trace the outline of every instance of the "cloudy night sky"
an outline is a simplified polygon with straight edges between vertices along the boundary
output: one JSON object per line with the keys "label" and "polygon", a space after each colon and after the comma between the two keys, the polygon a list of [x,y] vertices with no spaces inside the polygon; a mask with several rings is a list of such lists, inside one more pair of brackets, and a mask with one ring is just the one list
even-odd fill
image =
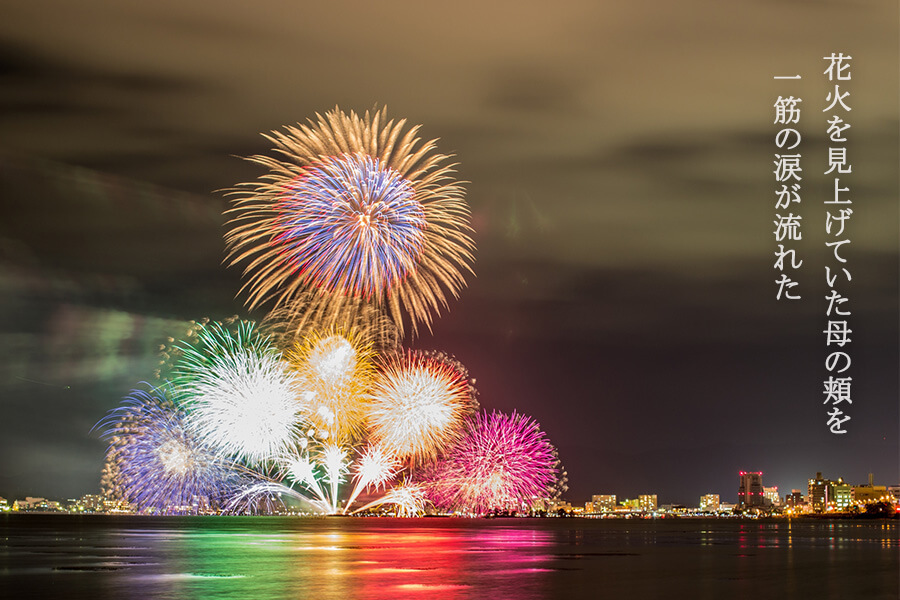
{"label": "cloudy night sky", "polygon": [[[524,412],[542,423],[569,474],[569,500],[581,503],[592,494],[658,494],[660,503],[698,504],[701,493],[737,500],[738,470],[757,470],[784,495],[817,473],[862,484],[872,471],[878,484],[898,484],[898,352],[898,114],[898,5],[891,2],[587,2],[446,3],[152,2],[38,0],[4,6],[0,43],[0,496],[74,497],[98,491],[105,444],[91,428],[139,382],[151,379],[160,342],[183,331],[191,318],[262,317],[243,308],[240,269],[224,267],[225,189],[264,173],[241,157],[270,151],[261,134],[339,107],[349,112],[387,106],[390,117],[406,119],[459,163],[476,232],[475,277],[432,327],[406,344],[453,354],[475,377],[482,408]],[[832,51],[852,55],[846,148],[853,173],[840,176],[854,204],[843,253],[853,281],[840,285],[849,299],[853,390],[846,436],[829,433],[824,393],[826,265],[836,265],[826,243],[824,202],[834,193],[828,162],[825,59]],[[776,210],[774,102],[779,95],[801,97],[802,203],[790,210],[802,216],[798,301],[777,301],[774,225]]]}

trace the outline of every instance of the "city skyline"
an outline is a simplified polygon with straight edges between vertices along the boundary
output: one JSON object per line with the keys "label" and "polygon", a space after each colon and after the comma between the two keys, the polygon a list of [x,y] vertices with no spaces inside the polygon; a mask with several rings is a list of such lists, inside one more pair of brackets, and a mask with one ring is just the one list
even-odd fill
{"label": "city skyline", "polygon": [[[882,479],[878,479],[874,473],[869,473],[866,481],[855,484],[839,475],[836,479],[830,479],[828,472],[817,471],[799,487],[781,487],[781,485],[762,485],[767,490],[773,487],[777,490],[781,502],[795,491],[800,490],[802,496],[806,497],[812,484],[817,478],[829,482],[841,481],[851,488],[860,487],[884,487],[889,490],[900,487],[900,480],[892,482]],[[598,496],[609,495],[619,503],[624,500],[635,499],[647,494],[653,494],[658,500],[658,504],[694,506],[690,503],[669,501],[666,497],[655,492],[652,488],[643,490],[639,493],[621,494],[615,491],[615,486],[607,486],[600,490],[596,490],[585,498],[577,498],[568,493],[564,493],[559,499],[575,506],[592,500]],[[710,489],[697,494],[696,498],[700,499],[697,505],[702,506],[703,497],[711,494],[717,496],[722,503],[727,503],[739,507],[741,503],[740,496],[740,484],[735,484],[733,498],[728,491]],[[35,495],[31,493],[13,494],[5,496],[0,489],[0,499],[5,499],[9,501],[18,497],[23,498],[27,497],[44,498],[49,496]],[[99,486],[97,490],[76,494],[66,498],[80,498],[85,496],[100,495]],[[740,480],[746,471],[738,472]],[[63,497],[55,497],[57,501]]]}

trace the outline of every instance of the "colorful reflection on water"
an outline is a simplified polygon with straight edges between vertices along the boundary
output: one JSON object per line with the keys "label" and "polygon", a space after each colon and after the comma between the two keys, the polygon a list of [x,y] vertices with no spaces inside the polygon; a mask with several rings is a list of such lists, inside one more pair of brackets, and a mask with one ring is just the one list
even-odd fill
{"label": "colorful reflection on water", "polygon": [[103,598],[305,598],[345,600],[386,598],[497,599],[652,597],[664,589],[677,598],[689,593],[698,598],[748,598],[771,592],[798,598],[814,592],[825,598],[844,598],[846,593],[866,590],[868,598],[898,598],[898,522],[698,521],[593,521],[578,519],[419,520],[326,518],[317,519],[208,517],[166,518],[43,517],[12,515],[0,518],[0,589],[15,595],[96,599]]}

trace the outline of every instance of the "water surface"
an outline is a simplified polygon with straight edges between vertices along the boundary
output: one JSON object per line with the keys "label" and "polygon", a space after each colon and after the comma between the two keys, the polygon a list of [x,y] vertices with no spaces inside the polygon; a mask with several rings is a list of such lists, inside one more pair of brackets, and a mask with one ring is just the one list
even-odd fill
{"label": "water surface", "polygon": [[128,599],[132,598],[195,599],[293,599],[340,600],[440,598],[444,599],[692,598],[696,599],[789,598],[896,600],[900,595],[900,531],[897,521],[735,520],[441,519],[229,517],[129,517],[7,514],[0,517],[0,594],[4,598]]}

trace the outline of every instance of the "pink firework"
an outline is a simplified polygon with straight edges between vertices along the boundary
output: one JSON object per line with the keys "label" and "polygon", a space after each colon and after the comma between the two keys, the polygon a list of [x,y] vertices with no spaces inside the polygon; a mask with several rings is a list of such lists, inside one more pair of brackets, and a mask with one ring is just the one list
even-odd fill
{"label": "pink firework", "polygon": [[523,415],[493,412],[478,414],[467,431],[449,454],[430,473],[428,485],[432,501],[439,507],[469,513],[484,513],[493,509],[513,510],[522,508],[534,499],[547,497],[558,479],[558,462],[555,449],[535,421]]}

